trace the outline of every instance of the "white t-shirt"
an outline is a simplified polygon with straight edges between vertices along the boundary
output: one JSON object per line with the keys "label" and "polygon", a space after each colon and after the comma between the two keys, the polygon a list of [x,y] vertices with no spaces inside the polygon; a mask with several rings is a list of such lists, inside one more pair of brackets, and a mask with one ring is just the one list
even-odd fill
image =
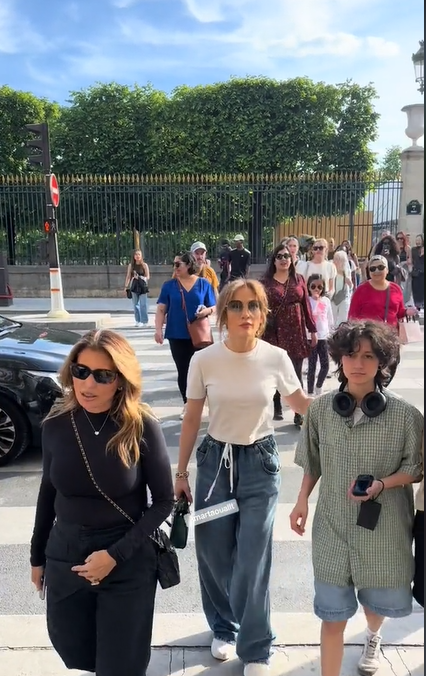
{"label": "white t-shirt", "polygon": [[223,342],[216,343],[194,354],[191,360],[188,376],[187,399],[204,399],[207,395],[209,410],[209,421],[208,433],[215,439],[222,442],[241,445],[250,445],[274,432],[272,404],[274,394],[278,390],[284,398],[298,391],[301,386],[287,352],[262,340],[258,340],[255,349],[246,353],[237,353],[229,350]]}
{"label": "white t-shirt", "polygon": [[317,328],[317,336],[318,340],[324,340],[328,338],[333,328],[334,321],[330,299],[324,296],[316,300],[310,296],[309,299],[315,324]]}
{"label": "white t-shirt", "polygon": [[335,265],[332,261],[324,261],[321,263],[314,263],[310,261],[306,262],[300,262],[297,266],[297,273],[302,275],[307,283],[310,276],[316,274],[321,275],[325,283],[326,293],[329,293],[329,279],[335,280],[337,273]]}

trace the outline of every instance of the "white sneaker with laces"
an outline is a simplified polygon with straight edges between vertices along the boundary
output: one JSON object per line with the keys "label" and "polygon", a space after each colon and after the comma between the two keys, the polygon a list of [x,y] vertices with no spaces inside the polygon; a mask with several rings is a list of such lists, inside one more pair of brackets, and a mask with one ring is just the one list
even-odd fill
{"label": "white sneaker with laces", "polygon": [[363,676],[374,676],[380,667],[380,662],[381,646],[382,636],[378,635],[368,635],[366,638],[363,652],[358,664],[358,672]]}
{"label": "white sneaker with laces", "polygon": [[270,668],[268,664],[262,663],[250,663],[244,666],[244,676],[263,676],[270,673]]}
{"label": "white sneaker with laces", "polygon": [[232,644],[222,640],[214,638],[211,645],[211,653],[214,658],[221,661],[225,661],[229,659],[235,655],[235,646]]}

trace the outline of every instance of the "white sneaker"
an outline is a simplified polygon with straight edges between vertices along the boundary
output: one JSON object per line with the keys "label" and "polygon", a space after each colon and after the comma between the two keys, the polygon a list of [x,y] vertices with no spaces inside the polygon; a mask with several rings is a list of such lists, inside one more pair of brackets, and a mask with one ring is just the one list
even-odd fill
{"label": "white sneaker", "polygon": [[185,415],[186,409],[186,403],[183,408],[182,413],[180,414],[180,418],[182,421]]}
{"label": "white sneaker", "polygon": [[222,640],[214,638],[211,645],[211,653],[214,658],[221,661],[225,661],[229,659],[235,655],[235,646],[232,644]]}
{"label": "white sneaker", "polygon": [[270,668],[268,664],[260,663],[250,663],[244,666],[244,676],[263,676],[270,672]]}
{"label": "white sneaker", "polygon": [[358,672],[363,676],[371,676],[375,674],[380,667],[381,644],[382,638],[378,635],[366,636],[363,652],[358,664]]}

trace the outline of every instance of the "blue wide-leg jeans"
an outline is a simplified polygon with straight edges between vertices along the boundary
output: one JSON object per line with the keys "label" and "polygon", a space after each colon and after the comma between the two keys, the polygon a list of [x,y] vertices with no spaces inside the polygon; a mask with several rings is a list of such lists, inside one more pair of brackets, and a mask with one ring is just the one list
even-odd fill
{"label": "blue wide-leg jeans", "polygon": [[280,485],[280,460],[274,436],[266,437],[249,446],[231,445],[220,442],[207,435],[198,449],[196,454],[197,470],[195,510],[203,510],[236,499],[239,510],[226,510],[219,518],[196,521],[195,540],[203,607],[206,618],[215,638],[229,642],[236,642],[236,653],[243,663],[268,662],[275,637],[271,628],[269,587],[272,561],[273,527]]}

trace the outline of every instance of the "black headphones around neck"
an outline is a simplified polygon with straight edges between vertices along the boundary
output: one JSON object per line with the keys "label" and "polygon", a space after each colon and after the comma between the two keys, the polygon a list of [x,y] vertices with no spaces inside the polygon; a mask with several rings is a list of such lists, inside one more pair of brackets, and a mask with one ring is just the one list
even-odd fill
{"label": "black headphones around neck", "polygon": [[[387,404],[387,400],[381,389],[379,388],[374,391],[366,395],[361,402],[360,407],[365,416],[372,418],[379,416],[386,408]],[[344,391],[346,384],[343,382],[338,391],[333,398],[333,410],[339,415],[345,418],[352,416],[357,406],[357,400],[348,392]]]}

